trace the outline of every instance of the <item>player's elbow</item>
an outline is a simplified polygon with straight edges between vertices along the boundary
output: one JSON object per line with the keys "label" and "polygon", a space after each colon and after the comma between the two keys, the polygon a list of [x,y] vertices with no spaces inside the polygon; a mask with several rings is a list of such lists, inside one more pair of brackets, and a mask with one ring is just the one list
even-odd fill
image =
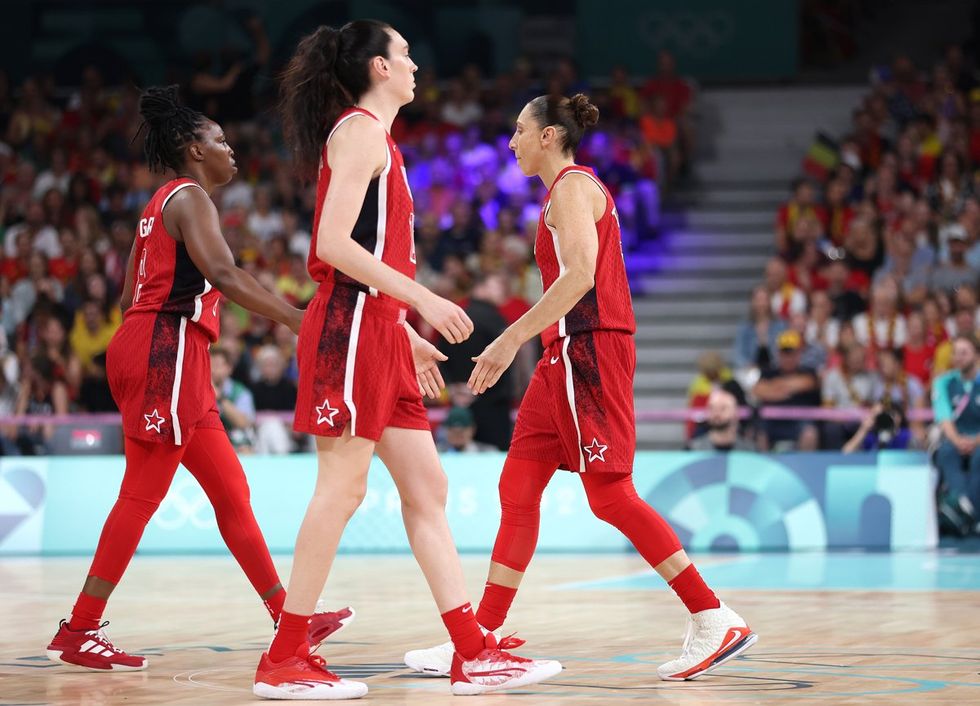
{"label": "player's elbow", "polygon": [[569,273],[575,286],[576,292],[580,297],[590,291],[595,285],[594,271],[589,268],[583,267],[570,269]]}
{"label": "player's elbow", "polygon": [[237,268],[230,265],[220,265],[211,269],[208,275],[208,279],[215,288],[222,292],[233,285]]}

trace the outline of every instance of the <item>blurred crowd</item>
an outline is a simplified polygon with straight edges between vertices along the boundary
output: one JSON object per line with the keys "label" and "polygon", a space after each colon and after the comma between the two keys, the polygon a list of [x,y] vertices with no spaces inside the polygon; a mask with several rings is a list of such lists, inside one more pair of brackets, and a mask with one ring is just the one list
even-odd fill
{"label": "blurred crowd", "polygon": [[[691,428],[692,447],[711,446],[719,428],[749,449],[772,450],[936,448],[944,483],[955,499],[950,501],[972,518],[971,531],[980,528],[974,506],[980,502],[980,457],[972,413],[971,389],[977,374],[978,286],[980,282],[980,82],[958,46],[950,46],[933,67],[917,67],[905,56],[872,70],[870,90],[853,110],[851,132],[834,141],[824,136],[803,166],[808,175],[793,182],[789,199],[779,208],[774,224],[774,256],[767,262],[761,283],[753,290],[746,317],[739,328],[729,360],[712,351],[702,356],[690,393],[691,406],[708,406],[708,422]],[[738,421],[735,405],[856,410],[853,422],[776,419]],[[932,430],[913,413],[931,408],[937,422]]]}
{"label": "blurred crowd", "polygon": [[[12,85],[0,70],[0,357],[0,415],[114,411],[105,376],[105,349],[121,319],[118,303],[139,213],[165,177],[147,171],[137,133],[139,91],[134,85],[106,86],[101,71],[90,65],[77,86],[58,86],[43,72]],[[540,278],[533,261],[533,242],[544,186],[522,176],[507,146],[515,117],[528,99],[543,92],[587,92],[601,109],[600,126],[585,137],[578,160],[594,167],[615,194],[627,248],[656,231],[660,192],[684,173],[694,138],[688,117],[694,96],[691,82],[677,75],[672,56],[664,51],[652,76],[635,81],[620,69],[592,86],[576,73],[572,61],[560,61],[540,75],[524,60],[507,73],[487,78],[471,65],[441,82],[430,66],[419,70],[415,102],[403,109],[392,130],[404,153],[415,201],[418,278],[438,293],[465,304],[486,342],[525,312],[540,295]],[[261,23],[251,17],[246,24],[255,46],[249,56],[216,54],[197,56],[186,71],[173,70],[188,102],[221,123],[240,167],[237,179],[214,195],[225,236],[239,263],[268,288],[302,308],[315,291],[305,268],[316,189],[296,179],[285,157],[269,77],[275,75]],[[279,419],[262,419],[261,411],[291,412],[296,397],[295,338],[288,330],[225,303],[220,341],[212,349],[213,382],[226,426],[239,450],[292,451],[304,446]],[[468,361],[447,363],[446,427],[466,432],[439,431],[446,448],[507,447],[511,410],[523,393],[537,353],[532,349],[523,352],[498,398],[475,403],[465,390]],[[0,425],[1,453],[51,452],[52,425]],[[422,334],[436,337],[416,320]]]}

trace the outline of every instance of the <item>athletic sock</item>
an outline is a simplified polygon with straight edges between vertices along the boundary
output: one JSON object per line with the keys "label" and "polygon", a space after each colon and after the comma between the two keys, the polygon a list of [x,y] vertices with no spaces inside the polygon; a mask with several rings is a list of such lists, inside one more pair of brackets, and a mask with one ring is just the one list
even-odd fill
{"label": "athletic sock", "polygon": [[470,603],[466,603],[441,615],[456,650],[466,659],[471,659],[480,653],[485,648],[484,636],[477,622]]}
{"label": "athletic sock", "polygon": [[72,630],[94,630],[98,628],[107,604],[107,599],[98,598],[82,592],[78,597],[72,611],[68,626]]}
{"label": "athletic sock", "polygon": [[269,656],[270,660],[277,663],[295,655],[299,646],[308,640],[308,627],[311,619],[311,615],[297,615],[282,610],[280,617],[278,628],[274,639],[269,649]]}
{"label": "athletic sock", "polygon": [[517,588],[512,588],[496,584],[488,581],[485,586],[485,590],[476,616],[477,622],[487,630],[494,631],[504,624],[511,605],[517,593]]}
{"label": "athletic sock", "polygon": [[720,601],[706,584],[694,565],[691,564],[668,583],[685,605],[691,614],[720,607]]}
{"label": "athletic sock", "polygon": [[270,597],[264,600],[263,603],[275,624],[279,621],[282,610],[286,597],[286,589],[280,588],[277,592]]}

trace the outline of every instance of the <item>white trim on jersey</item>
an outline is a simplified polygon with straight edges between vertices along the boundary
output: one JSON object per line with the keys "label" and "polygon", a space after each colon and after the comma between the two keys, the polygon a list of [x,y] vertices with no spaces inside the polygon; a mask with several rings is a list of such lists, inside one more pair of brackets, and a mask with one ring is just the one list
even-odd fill
{"label": "white trim on jersey", "polygon": [[571,336],[564,338],[562,345],[562,356],[565,368],[565,372],[566,394],[576,431],[577,447],[579,458],[579,472],[583,473],[587,471],[583,450],[581,434],[577,413],[575,399],[573,378],[571,361],[568,352]]}
{"label": "white trim on jersey", "polygon": [[359,292],[353,315],[350,332],[349,344],[346,361],[344,385],[344,402],[350,412],[351,418],[350,424],[352,437],[356,435],[356,420],[357,412],[353,397],[354,373],[359,336],[364,305],[366,300],[365,292]]}
{"label": "white trim on jersey", "polygon": [[178,413],[178,406],[181,380],[185,349],[185,335],[187,323],[187,317],[181,317],[180,322],[176,360],[174,381],[171,396],[171,405],[170,410],[173,427],[174,441],[177,446],[182,445],[182,437],[180,423]]}
{"label": "white trim on jersey", "polygon": [[202,297],[209,293],[213,287],[207,279],[204,279],[204,287],[202,292],[195,296],[194,302],[195,306],[194,314],[191,320],[193,322],[199,322],[202,314]]}
{"label": "white trim on jersey", "polygon": [[328,135],[324,144],[328,144],[333,135],[342,124],[352,118],[360,116],[371,118],[373,117],[365,112],[359,110],[355,110],[342,118],[336,123]]}
{"label": "white trim on jersey", "polygon": [[188,187],[195,187],[203,189],[197,182],[186,182],[176,186],[164,199],[160,209],[161,215],[169,200],[180,191]]}
{"label": "white trim on jersey", "polygon": [[[378,193],[378,218],[376,236],[376,246],[374,252],[374,257],[382,261],[386,242],[387,214],[387,178],[393,163],[391,151],[386,142],[386,165],[379,176]],[[369,292],[373,296],[378,297],[378,289],[371,287]]]}
{"label": "white trim on jersey", "polygon": [[570,168],[552,185],[551,190],[552,192],[558,183],[570,174],[580,174],[589,178],[597,185],[604,195],[609,196],[608,192],[600,180],[591,173],[582,168]]}

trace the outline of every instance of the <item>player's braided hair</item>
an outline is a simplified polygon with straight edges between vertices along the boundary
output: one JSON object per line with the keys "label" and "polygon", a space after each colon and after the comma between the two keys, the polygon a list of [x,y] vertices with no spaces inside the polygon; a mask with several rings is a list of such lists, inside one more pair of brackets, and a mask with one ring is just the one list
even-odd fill
{"label": "player's braided hair", "polygon": [[586,129],[598,124],[599,110],[584,94],[579,93],[569,98],[554,95],[540,96],[531,100],[528,105],[531,117],[542,127],[554,126],[559,129],[561,150],[565,153],[574,155],[580,143]]}
{"label": "player's braided hair", "polygon": [[344,110],[354,105],[371,87],[369,63],[376,56],[388,57],[391,25],[375,20],[355,20],[338,29],[323,25],[302,39],[281,77],[280,106],[284,136],[298,173],[305,178],[315,178],[325,141],[333,125]]}
{"label": "player's braided hair", "polygon": [[139,108],[143,121],[139,131],[146,129],[144,148],[150,171],[163,171],[168,168],[176,172],[182,170],[184,161],[183,150],[190,141],[200,138],[199,131],[206,118],[199,112],[181,104],[178,98],[178,86],[173,85],[165,87],[150,87],[141,95]]}

